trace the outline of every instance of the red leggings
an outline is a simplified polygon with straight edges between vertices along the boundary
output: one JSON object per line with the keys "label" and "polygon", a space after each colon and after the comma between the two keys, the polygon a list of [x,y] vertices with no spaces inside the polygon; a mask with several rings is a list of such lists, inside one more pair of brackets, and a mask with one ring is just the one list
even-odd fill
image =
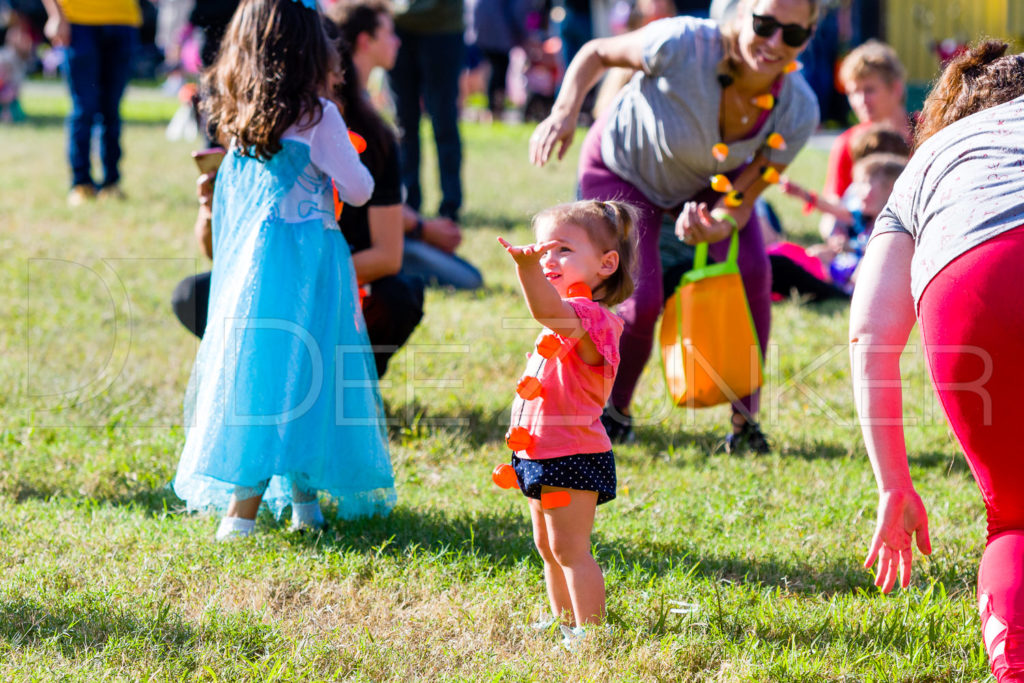
{"label": "red leggings", "polygon": [[986,508],[988,540],[978,574],[978,597],[985,642],[993,672],[1000,683],[1024,681],[1024,404],[1021,399],[1024,382],[1024,304],[1021,300],[1021,279],[1024,274],[1024,225],[976,246],[950,263],[928,284],[919,301],[918,319],[932,380],[941,403],[982,494]]}

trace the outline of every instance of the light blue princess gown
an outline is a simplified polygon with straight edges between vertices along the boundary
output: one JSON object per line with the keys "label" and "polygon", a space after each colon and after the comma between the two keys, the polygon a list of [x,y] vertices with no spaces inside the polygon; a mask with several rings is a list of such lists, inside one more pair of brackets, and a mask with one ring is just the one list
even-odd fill
{"label": "light blue princess gown", "polygon": [[186,441],[173,487],[190,509],[226,507],[237,486],[240,499],[261,493],[276,516],[292,502],[293,484],[300,494],[320,489],[337,501],[339,517],[349,518],[389,512],[396,499],[377,378],[364,323],[349,248],[334,219],[331,189],[332,176],[342,198],[355,205],[366,202],[374,184],[348,139],[344,122],[334,105],[323,99],[324,115],[313,128],[291,128],[282,139],[283,148],[266,162],[229,151],[216,178],[213,217],[214,258],[207,329],[199,348],[186,396]]}

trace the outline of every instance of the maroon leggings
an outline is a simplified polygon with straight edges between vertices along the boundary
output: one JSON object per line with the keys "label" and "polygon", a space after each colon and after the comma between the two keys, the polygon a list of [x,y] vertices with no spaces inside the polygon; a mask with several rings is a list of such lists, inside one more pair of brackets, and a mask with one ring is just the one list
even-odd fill
{"label": "maroon leggings", "polygon": [[954,259],[928,284],[920,299],[918,318],[931,377],[941,403],[982,494],[987,512],[987,544],[978,573],[978,596],[985,642],[993,672],[1001,683],[1024,681],[1024,438],[1021,391],[1024,380],[1024,308],[1018,298],[1021,268],[1024,263],[1024,225],[987,241]]}
{"label": "maroon leggings", "polygon": [[[621,361],[611,395],[611,404],[620,410],[628,407],[641,374],[652,350],[655,327],[664,303],[664,292],[658,242],[664,210],[653,203],[637,188],[606,167],[600,154],[600,140],[605,120],[600,119],[590,128],[582,147],[579,168],[580,195],[582,199],[621,200],[634,205],[640,214],[637,230],[639,246],[637,263],[634,274],[635,287],[633,295],[619,306],[618,312],[626,322],[620,343]],[[762,353],[766,352],[771,320],[771,269],[756,214],[752,213],[747,225],[740,231],[738,264]],[[759,404],[759,391],[733,404],[733,410],[749,416],[757,415]],[[710,245],[709,253],[716,261],[724,261],[727,255],[729,239]],[[713,205],[720,195],[709,189],[689,199]],[[737,325],[749,324],[745,319],[737,318]]]}

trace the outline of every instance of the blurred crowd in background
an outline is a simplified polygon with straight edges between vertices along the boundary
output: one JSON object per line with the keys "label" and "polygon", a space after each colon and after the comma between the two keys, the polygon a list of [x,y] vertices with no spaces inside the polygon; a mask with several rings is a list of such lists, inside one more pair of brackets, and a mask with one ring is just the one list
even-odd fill
{"label": "blurred crowd in background", "polygon": [[[707,0],[464,0],[465,66],[461,83],[463,116],[480,119],[539,120],[548,113],[567,63],[582,44],[592,37],[621,33],[660,18],[681,14],[708,17],[714,4]],[[212,17],[231,12],[236,0],[140,0],[143,19],[134,65],[135,79],[162,83],[173,93],[194,80],[201,68],[206,26]],[[804,75],[818,95],[823,120],[845,125],[851,119],[846,99],[835,85],[836,66],[846,52],[869,38],[881,36],[882,19],[879,3],[856,0],[828,0],[816,33],[803,57]],[[42,33],[47,17],[42,0],[0,0],[0,118],[10,120],[24,117],[17,105],[17,88],[25,77],[37,74],[56,78],[62,59],[59,49],[50,48]],[[326,8],[333,0],[320,0]]]}

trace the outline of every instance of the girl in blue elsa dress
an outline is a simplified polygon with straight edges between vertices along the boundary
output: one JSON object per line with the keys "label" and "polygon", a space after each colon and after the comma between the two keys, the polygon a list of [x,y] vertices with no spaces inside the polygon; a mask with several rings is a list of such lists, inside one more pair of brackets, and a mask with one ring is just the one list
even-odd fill
{"label": "girl in blue elsa dress", "polygon": [[213,205],[213,266],[208,326],[197,355],[186,398],[186,440],[173,487],[190,508],[227,509],[217,532],[218,541],[252,534],[261,501],[278,516],[291,504],[293,530],[324,526],[317,492],[327,492],[337,503],[338,517],[349,518],[387,512],[394,506],[395,495],[374,363],[369,349],[349,249],[333,218],[332,180],[343,202],[360,205],[370,198],[374,183],[350,142],[346,126],[336,106],[324,97],[340,79],[338,55],[325,34],[315,0],[243,0],[229,25],[216,62],[205,77],[207,113],[221,140],[230,140],[230,149],[218,172]]}

